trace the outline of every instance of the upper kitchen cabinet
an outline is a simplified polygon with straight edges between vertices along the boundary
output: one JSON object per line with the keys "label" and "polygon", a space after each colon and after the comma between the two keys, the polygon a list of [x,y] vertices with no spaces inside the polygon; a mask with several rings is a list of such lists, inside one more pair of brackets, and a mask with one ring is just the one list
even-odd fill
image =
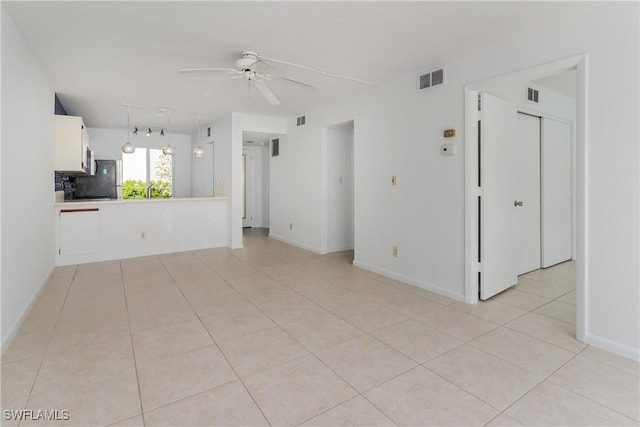
{"label": "upper kitchen cabinet", "polygon": [[54,115],[53,150],[53,167],[55,171],[70,173],[90,173],[92,158],[92,152],[90,146],[90,139],[81,117],[62,115]]}

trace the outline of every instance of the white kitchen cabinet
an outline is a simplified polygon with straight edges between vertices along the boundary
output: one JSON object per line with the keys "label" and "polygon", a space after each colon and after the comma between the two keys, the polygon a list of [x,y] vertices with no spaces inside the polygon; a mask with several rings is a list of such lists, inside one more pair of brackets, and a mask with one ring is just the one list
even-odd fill
{"label": "white kitchen cabinet", "polygon": [[90,148],[90,139],[81,117],[76,116],[54,115],[53,150],[53,169],[57,171],[83,173],[87,171],[88,165],[88,152]]}
{"label": "white kitchen cabinet", "polygon": [[60,210],[59,249],[59,255],[67,256],[70,255],[82,255],[93,254],[97,252],[99,248],[99,208],[89,208],[87,209],[64,209]]}

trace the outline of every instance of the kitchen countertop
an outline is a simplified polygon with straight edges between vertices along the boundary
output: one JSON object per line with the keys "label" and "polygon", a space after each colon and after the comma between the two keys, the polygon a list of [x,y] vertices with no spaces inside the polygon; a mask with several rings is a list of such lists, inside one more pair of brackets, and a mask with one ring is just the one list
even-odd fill
{"label": "kitchen countertop", "polygon": [[127,199],[109,200],[85,201],[87,200],[79,201],[72,201],[58,202],[54,203],[54,207],[73,207],[77,206],[100,205],[109,204],[107,205],[122,204],[156,203],[184,202],[195,201],[193,202],[201,201],[228,200],[230,197],[195,197],[193,198],[170,198],[164,199],[160,198],[152,199]]}

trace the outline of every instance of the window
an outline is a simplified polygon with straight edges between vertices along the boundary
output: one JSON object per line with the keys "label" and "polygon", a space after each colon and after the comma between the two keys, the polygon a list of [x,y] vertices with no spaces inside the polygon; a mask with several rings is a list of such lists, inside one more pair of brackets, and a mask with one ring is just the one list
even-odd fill
{"label": "window", "polygon": [[141,199],[147,197],[147,189],[151,186],[151,198],[168,198],[172,197],[173,191],[173,156],[163,154],[162,149],[144,148],[136,148],[136,152],[129,154],[123,154],[123,178],[122,195],[123,199]]}

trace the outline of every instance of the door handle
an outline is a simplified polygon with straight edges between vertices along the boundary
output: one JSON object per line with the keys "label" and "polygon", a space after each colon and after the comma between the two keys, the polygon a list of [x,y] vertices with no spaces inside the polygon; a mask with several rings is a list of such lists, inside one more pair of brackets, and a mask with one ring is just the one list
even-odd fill
{"label": "door handle", "polygon": [[519,201],[515,200],[514,202],[514,206],[516,207],[523,206],[523,201]]}

